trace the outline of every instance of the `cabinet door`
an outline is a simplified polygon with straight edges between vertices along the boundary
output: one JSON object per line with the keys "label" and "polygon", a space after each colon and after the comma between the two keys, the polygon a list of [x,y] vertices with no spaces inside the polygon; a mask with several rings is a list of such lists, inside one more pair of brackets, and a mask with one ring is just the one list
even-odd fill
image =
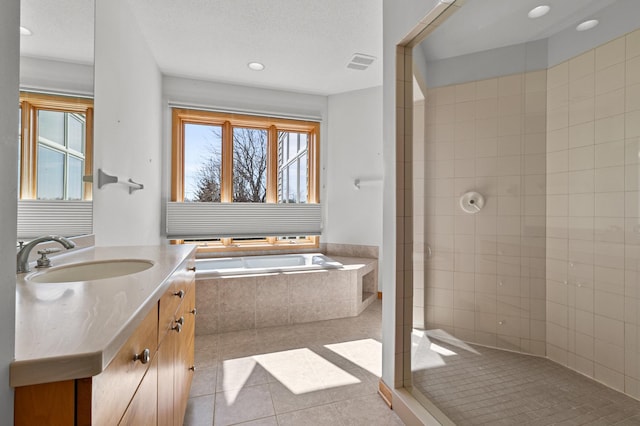
{"label": "cabinet door", "polygon": [[180,308],[180,317],[184,318],[182,330],[178,335],[178,344],[176,360],[175,382],[176,424],[182,424],[188,400],[190,388],[193,376],[194,358],[195,328],[195,285],[190,285],[189,290]]}
{"label": "cabinet door", "polygon": [[15,409],[14,422],[14,426],[49,425],[74,425],[75,417],[75,385],[73,380],[68,381],[42,384],[21,387],[15,388],[15,401],[14,405]]}
{"label": "cabinet door", "polygon": [[144,354],[148,350],[149,356],[154,358],[158,345],[157,339],[158,309],[156,304],[118,352],[107,368],[100,374],[93,377],[90,390],[91,394],[90,398],[83,399],[91,402],[91,422],[95,425],[114,425],[121,419],[135,392],[151,364],[151,360],[145,363],[141,360],[135,360],[134,355]]}
{"label": "cabinet door", "polygon": [[178,335],[175,331],[170,330],[163,338],[157,353],[158,361],[158,426],[174,426],[174,406],[175,402],[174,389],[174,367]]}
{"label": "cabinet door", "polygon": [[157,355],[153,360],[146,373],[129,405],[118,425],[156,425],[158,420],[157,413],[157,398],[158,376],[157,372],[158,362]]}

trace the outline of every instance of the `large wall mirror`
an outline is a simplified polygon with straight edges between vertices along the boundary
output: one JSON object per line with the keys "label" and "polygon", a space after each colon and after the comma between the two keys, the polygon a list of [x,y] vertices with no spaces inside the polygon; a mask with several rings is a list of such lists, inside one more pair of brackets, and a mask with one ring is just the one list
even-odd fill
{"label": "large wall mirror", "polygon": [[20,101],[18,173],[19,194],[18,221],[18,239],[27,239],[50,233],[72,236],[92,233],[92,196],[93,108],[94,18],[94,0],[62,0],[54,2],[46,0],[21,0],[20,74]]}

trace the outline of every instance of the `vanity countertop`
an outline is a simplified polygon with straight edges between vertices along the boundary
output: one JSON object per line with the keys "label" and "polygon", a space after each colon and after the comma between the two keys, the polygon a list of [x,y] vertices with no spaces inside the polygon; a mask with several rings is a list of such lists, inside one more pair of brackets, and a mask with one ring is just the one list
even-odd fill
{"label": "vanity countertop", "polygon": [[57,256],[51,260],[55,266],[84,262],[117,259],[146,259],[155,263],[150,269],[130,275],[92,281],[61,283],[33,283],[24,279],[34,272],[18,275],[16,289],[16,321],[15,358],[10,367],[10,385],[14,387],[95,376],[103,371],[151,308],[159,299],[169,284],[168,278],[195,249],[193,245],[171,245],[166,246],[92,247]]}

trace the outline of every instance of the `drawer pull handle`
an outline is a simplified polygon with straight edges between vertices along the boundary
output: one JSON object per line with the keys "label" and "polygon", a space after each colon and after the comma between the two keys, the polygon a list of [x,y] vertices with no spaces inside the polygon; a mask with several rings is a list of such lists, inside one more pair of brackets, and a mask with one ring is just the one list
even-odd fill
{"label": "drawer pull handle", "polygon": [[192,267],[188,267],[187,270],[190,271],[195,272],[196,270],[196,266],[190,266]]}
{"label": "drawer pull handle", "polygon": [[184,317],[181,317],[177,320],[175,320],[175,323],[182,325],[184,325]]}
{"label": "drawer pull handle", "polygon": [[197,366],[192,366],[188,368],[190,369],[188,370],[195,372],[197,368],[195,367]]}
{"label": "drawer pull handle", "polygon": [[175,291],[174,296],[180,297],[178,298],[182,299],[183,298],[185,294],[184,290],[180,290],[176,292]]}
{"label": "drawer pull handle", "polygon": [[178,333],[180,333],[182,329],[182,324],[177,322],[176,323],[172,328],[172,330],[174,330]]}
{"label": "drawer pull handle", "polygon": [[150,360],[150,351],[149,349],[145,349],[139,354],[135,354],[133,358],[133,361],[139,361],[143,364],[147,364]]}
{"label": "drawer pull handle", "polygon": [[189,312],[195,316],[197,315],[197,308],[194,308]]}

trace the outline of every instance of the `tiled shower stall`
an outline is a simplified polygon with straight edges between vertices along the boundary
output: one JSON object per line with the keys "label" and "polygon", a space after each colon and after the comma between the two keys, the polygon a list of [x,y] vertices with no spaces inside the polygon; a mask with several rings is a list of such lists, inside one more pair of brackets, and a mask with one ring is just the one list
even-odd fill
{"label": "tiled shower stall", "polygon": [[[468,342],[544,356],[638,399],[640,394],[640,29],[551,67],[439,87],[428,87],[424,103],[416,103],[416,125],[424,124],[424,141],[414,138],[414,327],[440,330]],[[487,199],[484,208],[475,214],[464,213],[458,204],[461,194],[476,190]]]}

